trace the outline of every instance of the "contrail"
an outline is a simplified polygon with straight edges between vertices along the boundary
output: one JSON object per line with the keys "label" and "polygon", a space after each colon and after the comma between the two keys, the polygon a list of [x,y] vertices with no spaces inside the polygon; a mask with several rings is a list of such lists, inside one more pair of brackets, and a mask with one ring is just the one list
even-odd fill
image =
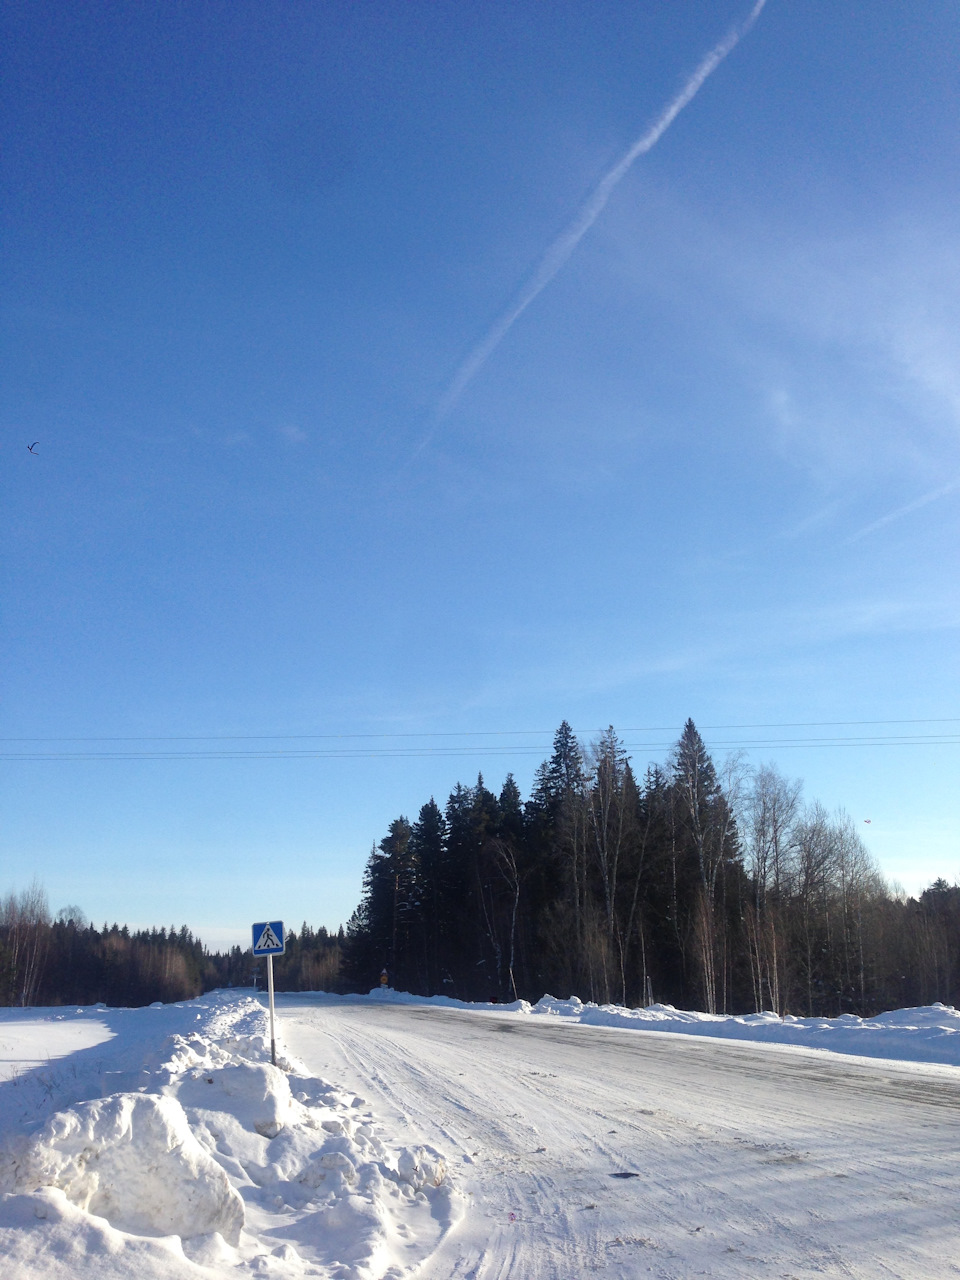
{"label": "contrail", "polygon": [[960,480],[956,479],[925,494],[866,525],[846,539],[846,544],[852,544],[890,524],[921,509],[926,506],[960,490]]}
{"label": "contrail", "polygon": [[483,366],[517,320],[565,265],[583,237],[600,215],[614,191],[637,159],[652,149],[686,105],[692,100],[709,76],[752,28],[764,7],[767,0],[757,0],[748,17],[709,52],[689,78],[682,89],[647,130],[606,174],[567,228],[549,246],[535,271],[510,307],[498,318],[484,338],[477,344],[460,366],[436,407],[431,427],[416,449],[416,453],[422,451],[467,386]]}

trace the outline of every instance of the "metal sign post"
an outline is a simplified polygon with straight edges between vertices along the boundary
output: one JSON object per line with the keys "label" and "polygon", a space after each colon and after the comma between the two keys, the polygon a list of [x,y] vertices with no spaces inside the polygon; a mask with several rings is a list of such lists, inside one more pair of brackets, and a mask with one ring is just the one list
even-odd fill
{"label": "metal sign post", "polygon": [[271,1050],[271,1062],[276,1066],[273,956],[285,952],[285,938],[283,921],[253,923],[252,927],[253,937],[253,957],[267,956],[267,968]]}
{"label": "metal sign post", "polygon": [[269,999],[270,1036],[271,1052],[271,1063],[276,1066],[275,1027],[274,988],[273,963],[273,954],[268,954],[267,959],[268,987]]}

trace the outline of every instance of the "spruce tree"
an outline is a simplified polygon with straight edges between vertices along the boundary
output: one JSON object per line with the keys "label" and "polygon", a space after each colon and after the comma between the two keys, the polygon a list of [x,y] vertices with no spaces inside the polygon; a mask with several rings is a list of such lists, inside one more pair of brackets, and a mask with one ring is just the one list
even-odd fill
{"label": "spruce tree", "polygon": [[726,886],[722,873],[727,862],[734,863],[739,871],[739,840],[734,816],[720,786],[715,767],[692,719],[688,719],[674,752],[672,763],[672,787],[678,847],[685,864],[679,868],[679,875],[686,884],[690,910],[688,921],[691,943],[688,954],[699,969],[702,995],[706,1012],[717,1013],[718,1000],[725,1005],[729,991],[729,958],[726,912]]}
{"label": "spruce tree", "polygon": [[430,801],[421,807],[417,822],[413,826],[410,839],[410,855],[419,867],[421,900],[420,958],[426,994],[438,994],[443,992],[444,957],[448,948],[452,927],[449,911],[451,893],[446,841],[446,820],[432,796]]}

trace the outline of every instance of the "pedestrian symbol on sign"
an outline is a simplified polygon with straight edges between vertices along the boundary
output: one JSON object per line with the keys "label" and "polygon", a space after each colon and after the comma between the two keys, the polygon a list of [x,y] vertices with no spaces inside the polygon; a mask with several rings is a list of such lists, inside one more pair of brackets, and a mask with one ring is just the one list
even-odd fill
{"label": "pedestrian symbol on sign", "polygon": [[285,948],[284,932],[282,922],[261,922],[253,925],[253,952],[254,956],[263,955],[283,954]]}

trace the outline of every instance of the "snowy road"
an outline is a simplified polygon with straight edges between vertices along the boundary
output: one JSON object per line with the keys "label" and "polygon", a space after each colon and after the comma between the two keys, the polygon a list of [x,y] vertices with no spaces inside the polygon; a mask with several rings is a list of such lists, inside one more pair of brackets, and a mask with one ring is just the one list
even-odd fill
{"label": "snowy road", "polygon": [[285,1043],[314,1073],[356,1089],[403,1142],[425,1140],[444,1150],[469,1205],[466,1217],[419,1273],[426,1280],[572,1280],[580,1275],[687,1277],[900,1277],[918,1280],[960,1276],[960,1070],[954,1067],[858,1059],[807,1050],[563,1024],[511,1014],[413,1006],[358,1004],[289,995],[281,1001],[280,1028]]}

